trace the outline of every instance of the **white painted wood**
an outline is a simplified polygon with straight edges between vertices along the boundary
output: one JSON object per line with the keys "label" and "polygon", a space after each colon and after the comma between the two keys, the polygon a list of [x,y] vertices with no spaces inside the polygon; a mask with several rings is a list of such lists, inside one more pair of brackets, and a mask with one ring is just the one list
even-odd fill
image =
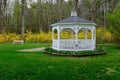
{"label": "white painted wood", "polygon": [[[86,24],[88,25],[57,25],[53,27],[52,26],[52,45],[53,49],[59,50],[70,51],[79,51],[90,50],[94,50],[96,47],[96,30],[95,26],[90,24],[91,25]],[[73,39],[60,39],[60,32],[63,30],[66,29],[72,29],[70,31],[72,32],[70,33],[74,35],[75,34],[71,31],[74,30],[76,37],[75,39],[71,38]],[[78,31],[82,29],[85,29],[85,39],[78,39]],[[87,39],[87,30],[91,30],[92,34],[92,38],[91,39]],[[56,40],[54,40],[54,32],[53,32],[56,28],[57,29],[58,35],[58,39]]]}
{"label": "white painted wood", "polygon": [[58,24],[58,50],[60,50],[60,31],[61,29]]}
{"label": "white painted wood", "polygon": [[71,16],[77,16],[77,12],[76,11],[72,11],[71,14]]}

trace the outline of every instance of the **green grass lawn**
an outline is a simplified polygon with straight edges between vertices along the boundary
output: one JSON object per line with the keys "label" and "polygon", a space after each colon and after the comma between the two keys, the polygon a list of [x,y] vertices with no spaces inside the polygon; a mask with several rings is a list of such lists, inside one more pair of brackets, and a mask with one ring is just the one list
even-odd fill
{"label": "green grass lawn", "polygon": [[21,44],[3,43],[4,44],[0,44],[0,80],[120,80],[120,50],[115,47],[117,46],[113,45],[101,45],[103,46],[107,49],[108,53],[108,54],[102,56],[92,57],[80,57],[76,58],[72,57],[57,57],[45,54],[44,54],[41,52],[30,52],[32,53],[24,52],[19,52],[16,50],[31,48],[41,47],[51,45],[50,43],[26,43],[22,45]]}

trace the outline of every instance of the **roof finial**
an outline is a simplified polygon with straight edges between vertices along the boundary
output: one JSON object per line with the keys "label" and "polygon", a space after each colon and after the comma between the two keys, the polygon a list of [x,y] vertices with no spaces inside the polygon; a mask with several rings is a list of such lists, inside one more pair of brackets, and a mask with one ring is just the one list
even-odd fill
{"label": "roof finial", "polygon": [[71,12],[71,16],[77,16],[77,12],[74,10]]}

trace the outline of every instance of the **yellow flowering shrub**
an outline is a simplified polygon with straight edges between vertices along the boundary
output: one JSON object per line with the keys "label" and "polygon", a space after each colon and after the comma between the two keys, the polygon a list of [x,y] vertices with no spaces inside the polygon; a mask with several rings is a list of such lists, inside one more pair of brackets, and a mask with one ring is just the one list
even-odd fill
{"label": "yellow flowering shrub", "polygon": [[12,42],[13,40],[20,39],[20,35],[13,33],[3,33],[1,34],[0,35],[0,43],[7,42]]}
{"label": "yellow flowering shrub", "polygon": [[71,32],[66,30],[62,30],[64,31],[61,31],[60,36],[61,39],[71,39],[72,37]]}
{"label": "yellow flowering shrub", "polygon": [[89,30],[87,33],[87,38],[90,39],[92,38],[92,32]]}
{"label": "yellow flowering shrub", "polygon": [[25,36],[25,41],[28,42],[52,42],[52,32],[47,33],[41,32],[42,33],[37,33],[27,32]]}
{"label": "yellow flowering shrub", "polygon": [[112,41],[112,34],[105,28],[97,28],[96,32],[98,33],[96,33],[97,37],[96,35],[97,43],[106,43],[107,42],[108,43]]}
{"label": "yellow flowering shrub", "polygon": [[[66,31],[62,31],[60,35],[60,38],[63,39],[75,39],[76,37],[75,33],[71,34],[70,32]],[[85,35],[83,31],[79,31],[78,34],[78,39],[84,39],[85,37]],[[91,31],[90,33],[89,30],[87,34],[88,36],[87,35],[88,39],[91,39],[92,33],[91,35]],[[55,35],[56,37],[56,34]]]}
{"label": "yellow flowering shrub", "polygon": [[[25,42],[52,42],[52,32],[45,33],[45,32],[38,33],[34,33],[30,32],[27,31],[25,34]],[[108,43],[112,42],[112,34],[105,28],[97,28],[96,33],[97,43]],[[21,39],[21,37],[19,34],[11,33],[3,33],[1,34],[0,35],[0,43],[7,42],[13,42],[11,41],[15,40]],[[63,39],[75,39],[76,36],[73,32],[73,36],[70,31],[62,31],[60,35],[60,38]],[[84,39],[85,37],[85,36],[83,31],[79,31],[78,34],[78,39]],[[87,36],[88,39],[91,39],[92,36],[91,31],[88,31]],[[58,37],[57,33],[55,33],[54,36],[55,39],[59,38]]]}
{"label": "yellow flowering shrub", "polygon": [[78,34],[78,39],[84,39],[85,37],[84,32],[83,31],[79,31]]}
{"label": "yellow flowering shrub", "polygon": [[56,32],[54,35],[54,39],[57,40],[58,38],[58,34]]}

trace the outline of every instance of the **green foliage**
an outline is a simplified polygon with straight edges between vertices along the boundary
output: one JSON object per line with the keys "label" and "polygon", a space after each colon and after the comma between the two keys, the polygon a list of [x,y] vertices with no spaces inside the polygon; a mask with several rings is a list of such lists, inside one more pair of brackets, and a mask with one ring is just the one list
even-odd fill
{"label": "green foliage", "polygon": [[45,49],[45,51],[49,52],[56,53],[56,52],[60,54],[97,54],[103,52],[105,52],[105,49],[100,46],[98,47],[97,48],[97,49],[93,51],[92,50],[84,51],[80,51],[74,52],[76,51],[58,51],[54,49],[50,48]]}
{"label": "green foliage", "polygon": [[115,10],[111,13],[107,14],[108,27],[111,32],[113,35],[115,43],[117,43],[118,47],[120,47],[120,8],[119,8]]}
{"label": "green foliage", "polygon": [[[0,43],[0,80],[119,80],[120,78],[120,50],[116,48],[116,45],[101,45],[101,46],[106,48],[108,52],[108,54],[102,56],[92,57],[72,58],[74,57],[57,57],[44,54],[41,52],[30,52],[32,53],[24,52],[18,52],[18,50],[30,48],[44,47],[48,45],[48,43],[26,43],[21,45],[21,44],[2,43],[1,45]],[[49,45],[51,45],[50,43]]]}

